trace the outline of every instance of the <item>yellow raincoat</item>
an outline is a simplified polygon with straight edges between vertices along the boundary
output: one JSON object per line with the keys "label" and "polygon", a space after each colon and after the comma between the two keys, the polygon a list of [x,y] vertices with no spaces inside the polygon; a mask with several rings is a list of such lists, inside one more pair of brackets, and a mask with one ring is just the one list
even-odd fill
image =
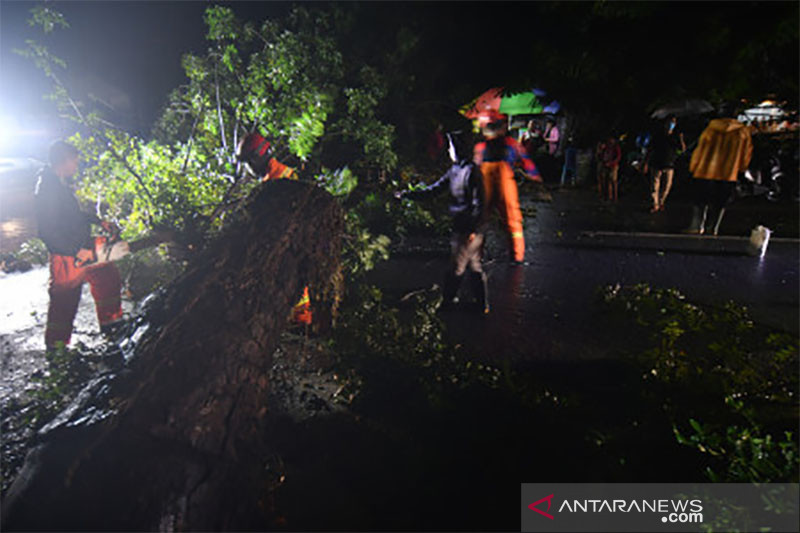
{"label": "yellow raincoat", "polygon": [[750,131],[745,125],[733,119],[713,119],[702,134],[692,155],[689,168],[694,178],[735,182],[740,171],[744,171],[749,165],[753,148]]}

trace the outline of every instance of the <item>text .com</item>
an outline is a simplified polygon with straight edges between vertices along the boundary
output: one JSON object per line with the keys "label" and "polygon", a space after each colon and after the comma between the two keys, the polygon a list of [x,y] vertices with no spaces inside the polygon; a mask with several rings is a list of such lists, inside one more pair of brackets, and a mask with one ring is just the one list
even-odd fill
{"label": "text .com", "polygon": [[684,512],[678,513],[673,512],[668,515],[662,517],[662,523],[703,523],[703,513],[688,513]]}

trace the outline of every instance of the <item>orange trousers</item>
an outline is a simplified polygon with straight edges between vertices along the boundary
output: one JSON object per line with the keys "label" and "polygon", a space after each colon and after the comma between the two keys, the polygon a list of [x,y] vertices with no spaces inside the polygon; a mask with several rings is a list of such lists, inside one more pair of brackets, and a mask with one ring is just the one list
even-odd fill
{"label": "orange trousers", "polygon": [[88,281],[95,303],[96,313],[100,327],[122,319],[121,298],[121,277],[115,264],[111,262],[77,268],[74,257],[51,254],[50,259],[49,303],[45,336],[45,344],[48,349],[53,348],[57,342],[69,343],[73,327],[73,323],[80,300],[83,283]]}
{"label": "orange trousers", "polygon": [[487,209],[497,209],[502,222],[510,236],[512,254],[515,261],[523,261],[525,248],[521,213],[518,196],[518,191],[513,170],[507,162],[485,162],[480,165],[484,184],[486,205]]}

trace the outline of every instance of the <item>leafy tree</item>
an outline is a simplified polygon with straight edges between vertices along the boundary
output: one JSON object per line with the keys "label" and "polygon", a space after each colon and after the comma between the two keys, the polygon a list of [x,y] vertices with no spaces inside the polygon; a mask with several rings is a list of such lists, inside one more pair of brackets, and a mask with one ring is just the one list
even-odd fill
{"label": "leafy tree", "polygon": [[[29,40],[23,54],[31,58],[55,84],[53,96],[62,114],[82,125],[73,138],[89,163],[81,179],[79,195],[100,207],[108,205],[108,215],[122,225],[126,238],[139,234],[156,224],[167,224],[199,236],[222,226],[230,210],[254,185],[242,177],[234,155],[237,144],[246,133],[257,130],[266,135],[277,149],[277,158],[300,168],[303,179],[331,173],[326,169],[348,167],[355,176],[370,176],[393,169],[398,161],[393,149],[394,129],[377,117],[386,89],[384,80],[374,68],[346,60],[337,41],[335,12],[298,7],[282,20],[267,19],[259,24],[239,21],[230,8],[214,6],[205,11],[208,47],[205,55],[185,55],[182,64],[188,82],[172,91],[165,109],[154,128],[152,138],[147,140],[116,127],[91,108],[91,102],[76,99],[59,75],[67,65],[40,44]],[[62,16],[50,8],[35,7],[30,22],[48,33],[57,26],[67,27]],[[352,156],[343,161],[339,153]]]}

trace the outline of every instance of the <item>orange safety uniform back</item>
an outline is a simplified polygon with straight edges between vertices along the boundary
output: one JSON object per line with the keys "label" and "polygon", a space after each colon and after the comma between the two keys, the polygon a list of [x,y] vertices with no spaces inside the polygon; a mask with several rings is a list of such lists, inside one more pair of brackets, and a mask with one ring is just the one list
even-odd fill
{"label": "orange safety uniform back", "polygon": [[273,150],[269,141],[259,133],[254,132],[247,135],[240,143],[237,149],[237,158],[249,166],[252,173],[261,178],[263,182],[272,179],[298,179],[295,170],[272,157]]}

